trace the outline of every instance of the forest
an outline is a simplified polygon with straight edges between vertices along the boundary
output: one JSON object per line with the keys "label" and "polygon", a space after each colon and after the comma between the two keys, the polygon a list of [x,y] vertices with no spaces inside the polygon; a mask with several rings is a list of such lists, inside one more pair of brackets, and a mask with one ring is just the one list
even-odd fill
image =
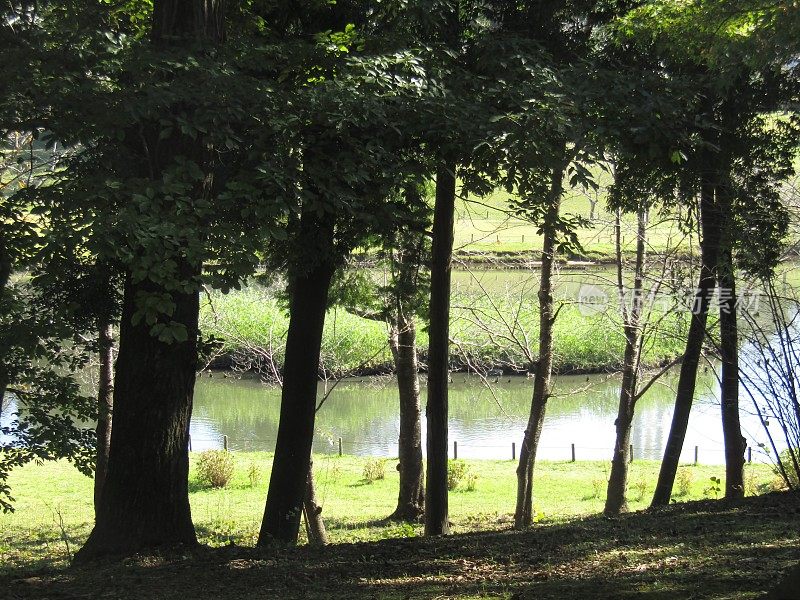
{"label": "forest", "polygon": [[0,596],[12,598],[423,597],[573,598],[796,598],[800,587],[800,83],[800,2],[787,0],[8,0],[0,9]]}

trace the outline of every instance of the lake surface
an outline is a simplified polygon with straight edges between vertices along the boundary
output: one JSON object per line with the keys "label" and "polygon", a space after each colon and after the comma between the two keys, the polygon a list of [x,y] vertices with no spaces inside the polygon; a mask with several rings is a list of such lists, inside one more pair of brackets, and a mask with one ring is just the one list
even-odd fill
{"label": "lake surface", "polygon": [[[276,438],[280,403],[280,389],[249,378],[238,379],[232,374],[213,373],[201,376],[197,382],[191,430],[193,450],[221,447],[226,434],[231,449],[273,451]],[[501,377],[490,392],[474,375],[454,374],[450,389],[450,452],[452,457],[453,440],[457,442],[459,458],[511,459],[513,442],[519,451],[530,405],[532,381],[523,377]],[[321,453],[338,453],[338,439],[342,438],[344,454],[397,457],[397,440],[399,432],[398,399],[395,380],[390,377],[343,380],[332,392],[318,413],[314,451]],[[610,459],[615,436],[614,425],[618,405],[619,377],[585,376],[557,376],[553,398],[549,401],[538,457],[545,459],[566,460],[571,457],[571,444],[575,444],[578,459]],[[671,421],[677,372],[664,376],[638,404],[632,434],[635,457],[661,460]],[[684,447],[683,460],[693,462],[695,445],[699,447],[699,462],[722,465],[724,459],[718,389],[713,373],[705,372],[699,377],[697,389],[699,400],[695,402]],[[767,460],[757,446],[765,437],[758,419],[750,414],[747,399],[742,397],[742,431],[753,449],[753,460]],[[324,392],[324,384],[320,384],[320,397]]]}

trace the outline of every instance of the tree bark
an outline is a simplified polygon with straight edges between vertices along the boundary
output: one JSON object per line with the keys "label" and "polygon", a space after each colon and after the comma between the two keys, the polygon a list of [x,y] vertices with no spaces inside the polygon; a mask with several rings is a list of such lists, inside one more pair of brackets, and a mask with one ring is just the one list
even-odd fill
{"label": "tree bark", "polygon": [[[165,292],[150,282],[133,282],[128,275],[125,285],[120,326],[120,339],[113,396],[114,420],[107,471],[96,512],[95,526],[85,545],[74,558],[78,562],[105,555],[127,555],[149,547],[179,544],[195,545],[196,541],[188,499],[188,435],[197,362],[199,293],[171,293],[176,308],[170,319],[186,327],[188,338],[185,342],[163,343],[150,333],[150,326],[143,321],[133,324],[137,295]],[[198,273],[186,273],[187,278]]]}
{"label": "tree bark", "polygon": [[554,168],[551,174],[551,186],[547,209],[542,226],[543,242],[541,265],[541,278],[538,296],[540,316],[539,345],[538,359],[535,370],[534,386],[529,417],[520,450],[519,464],[516,471],[517,477],[517,493],[515,515],[515,527],[523,528],[531,525],[533,519],[532,486],[534,464],[545,416],[546,407],[551,391],[551,381],[553,361],[553,327],[555,316],[552,286],[553,266],[555,257],[556,239],[556,226],[558,218],[563,188],[563,168]]}
{"label": "tree bark", "polygon": [[324,522],[321,515],[322,511],[322,506],[317,503],[313,472],[313,461],[310,461],[303,507],[303,511],[305,519],[307,536],[310,545],[325,545],[329,542]]}
{"label": "tree bark", "polygon": [[[721,371],[721,414],[726,464],[725,497],[730,500],[744,497],[744,455],[746,443],[741,431],[739,408],[739,379],[737,301],[735,275],[731,247],[732,234],[729,223],[724,230],[718,275],[720,294],[720,337]],[[722,202],[723,209],[727,209],[723,217],[726,222],[730,216],[728,203]]]}
{"label": "tree bark", "polygon": [[[199,294],[154,283],[147,279],[136,281],[128,271],[125,280],[113,396],[114,420],[106,475],[97,505],[95,526],[83,548],[75,556],[75,562],[84,562],[105,555],[125,555],[155,546],[197,543],[188,500],[188,435],[197,362]],[[152,45],[190,49],[198,43],[215,44],[224,40],[224,0],[154,0],[151,33]],[[177,133],[161,143],[155,156],[143,148],[141,158],[143,174],[158,180],[178,155],[192,157],[202,167],[208,164],[209,148],[202,141]],[[162,342],[151,334],[151,325],[141,318],[136,301],[142,296],[165,295],[175,307],[168,319],[186,332],[186,341]],[[174,254],[179,281],[188,283],[190,290],[202,272],[202,265],[187,260],[178,246]],[[211,185],[210,172],[194,191],[198,197],[208,197]]]}
{"label": "tree bark", "polygon": [[301,230],[306,239],[322,239],[322,249],[315,253],[318,263],[291,276],[291,289],[290,318],[286,344],[279,427],[264,516],[257,545],[267,545],[274,541],[289,545],[297,544],[301,514],[307,487],[315,418],[320,351],[329,290],[334,268],[332,258],[333,227],[327,223],[322,223],[308,212],[302,215]]}
{"label": "tree bark", "polygon": [[639,209],[637,217],[638,224],[636,258],[630,311],[628,311],[624,293],[621,256],[622,252],[621,246],[620,215],[617,216],[617,253],[618,287],[623,313],[625,337],[626,341],[618,413],[615,423],[616,437],[604,511],[606,515],[617,515],[628,510],[626,495],[630,457],[630,444],[631,428],[636,404],[640,358],[641,338],[640,321],[643,299],[644,264],[646,252],[646,237],[647,213],[645,209]]}
{"label": "tree bark", "polygon": [[427,421],[427,467],[425,497],[425,535],[449,534],[447,473],[448,461],[448,393],[449,371],[449,324],[454,214],[455,210],[456,164],[452,162],[443,162],[437,170],[431,269],[431,292],[429,310],[429,337],[427,399],[426,415]]}
{"label": "tree bark", "polygon": [[94,487],[94,505],[97,512],[107,471],[111,439],[113,402],[113,330],[110,322],[102,322],[99,327],[98,345],[99,349],[98,415],[96,433],[97,439]]}
{"label": "tree bark", "polygon": [[[714,196],[714,184],[708,172],[704,172],[701,176],[700,212],[702,236],[701,241],[701,267],[698,285],[695,293],[689,330],[679,376],[673,418],[655,491],[651,506],[664,506],[669,503],[682,449],[694,396],[697,372],[706,331],[706,326],[709,307],[715,286],[715,272],[718,260],[720,233],[720,225],[718,212]],[[704,161],[707,167],[710,161]]]}
{"label": "tree bark", "polygon": [[389,519],[409,521],[417,521],[424,513],[424,478],[421,433],[421,412],[415,325],[413,318],[398,314],[397,325],[391,330],[390,345],[394,358],[398,382],[400,406],[399,462],[398,467],[400,479],[397,507]]}
{"label": "tree bark", "polygon": [[[8,250],[4,234],[0,231],[0,303],[4,302],[5,296],[5,290],[11,275],[12,267],[12,263],[11,256]],[[6,366],[6,357],[4,351],[0,357],[0,416],[2,416],[4,405],[5,392],[9,383],[9,379],[8,370]]]}

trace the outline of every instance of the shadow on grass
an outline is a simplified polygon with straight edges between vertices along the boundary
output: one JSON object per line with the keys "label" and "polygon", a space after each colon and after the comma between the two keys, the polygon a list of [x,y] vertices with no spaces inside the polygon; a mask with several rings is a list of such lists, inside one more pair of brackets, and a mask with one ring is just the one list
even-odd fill
{"label": "shadow on grass", "polygon": [[[677,504],[660,510],[629,514],[613,520],[598,516],[547,525],[520,532],[509,530],[470,533],[438,538],[395,539],[376,542],[290,549],[202,548],[193,553],[141,558],[62,572],[38,580],[36,584],[11,584],[14,598],[90,597],[187,599],[264,598],[406,598],[494,596],[537,599],[550,598],[740,598],[755,597],[778,581],[781,570],[800,560],[800,494],[783,493],[749,499],[737,505],[708,501]],[[386,524],[382,521],[358,523],[359,528]],[[330,528],[346,525],[329,518]]]}

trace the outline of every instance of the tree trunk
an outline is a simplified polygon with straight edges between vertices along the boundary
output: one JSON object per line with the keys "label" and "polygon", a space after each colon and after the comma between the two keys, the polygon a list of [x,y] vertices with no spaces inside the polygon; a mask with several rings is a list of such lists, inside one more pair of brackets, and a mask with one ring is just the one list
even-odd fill
{"label": "tree trunk", "polygon": [[148,547],[178,544],[196,545],[188,498],[188,435],[197,360],[199,293],[170,293],[176,308],[170,319],[186,327],[187,341],[165,343],[150,334],[150,326],[143,321],[133,324],[137,295],[165,292],[148,281],[134,283],[128,275],[125,286],[120,327],[120,339],[113,396],[114,422],[107,471],[96,512],[96,524],[84,547],[76,555],[76,561],[85,561],[99,556],[131,554]]}
{"label": "tree trunk", "polygon": [[318,263],[293,275],[290,284],[291,300],[289,325],[286,344],[279,427],[264,516],[257,545],[267,545],[273,541],[290,545],[296,544],[299,531],[300,519],[307,487],[315,418],[320,352],[329,290],[334,268],[331,258],[333,235],[332,225],[323,223],[309,213],[303,213],[300,233],[303,239],[322,239],[324,248],[314,254]]}
{"label": "tree trunk", "polygon": [[718,210],[714,198],[714,185],[707,173],[703,173],[701,184],[700,213],[702,234],[701,245],[701,270],[692,308],[691,321],[680,371],[672,422],[654,495],[651,506],[664,506],[669,503],[682,449],[694,396],[697,372],[706,331],[706,326],[709,307],[715,286],[715,272],[718,260],[720,234]]}
{"label": "tree trunk", "polygon": [[304,500],[303,507],[303,512],[305,519],[308,541],[310,545],[325,545],[329,542],[323,519],[321,515],[322,511],[322,506],[317,503],[313,472],[313,461],[310,461]]}
{"label": "tree trunk", "polygon": [[533,517],[532,488],[533,473],[537,449],[544,421],[546,405],[551,391],[551,380],[553,360],[553,327],[555,316],[552,288],[552,280],[556,241],[556,226],[559,214],[563,185],[563,168],[554,168],[551,175],[551,188],[547,209],[542,226],[543,240],[540,287],[538,293],[540,315],[539,352],[535,372],[534,386],[530,413],[520,450],[520,456],[517,471],[517,492],[515,516],[515,527],[522,528],[531,525]]}
{"label": "tree trunk", "polygon": [[730,500],[744,497],[744,456],[746,441],[742,435],[739,414],[738,334],[735,277],[730,245],[726,246],[721,252],[719,274],[720,302],[720,347],[722,364],[721,369],[721,412],[726,464],[725,497]]}
{"label": "tree trunk", "polygon": [[[0,231],[0,305],[4,302],[5,290],[11,275],[12,267],[11,257],[7,247],[4,235]],[[6,357],[3,352],[0,356],[0,416],[2,416],[4,405],[4,398],[9,382],[8,370],[6,366]]]}
{"label": "tree trunk", "polygon": [[449,371],[449,320],[456,177],[456,163],[441,163],[437,172],[434,214],[431,271],[431,292],[429,310],[428,394],[426,411],[427,425],[427,467],[425,497],[425,535],[449,534],[447,473],[448,463],[448,393]]}
{"label": "tree trunk", "polygon": [[634,275],[633,295],[629,312],[624,295],[620,222],[620,214],[617,215],[617,259],[618,289],[622,306],[626,344],[625,348],[618,414],[615,424],[616,438],[604,512],[607,516],[616,515],[628,510],[626,495],[630,457],[630,444],[631,428],[637,396],[641,341],[640,319],[642,310],[643,298],[644,264],[646,248],[647,211],[641,208],[638,213],[638,226],[636,260]]}
{"label": "tree trunk", "polygon": [[[199,293],[168,289],[147,279],[135,281],[129,271],[125,280],[113,396],[114,420],[106,475],[97,507],[95,526],[83,548],[74,556],[77,563],[105,555],[129,554],[154,546],[197,543],[188,501],[188,435],[196,370],[199,305]],[[154,46],[194,47],[198,41],[215,44],[224,39],[224,0],[154,0],[151,39]],[[159,150],[154,156],[146,148],[142,150],[143,173],[158,180],[178,156],[192,156],[201,167],[207,164],[210,149],[200,140],[177,133],[160,143]],[[185,341],[163,342],[151,334],[151,326],[141,316],[137,303],[141,296],[165,295],[175,308],[169,317],[186,335]],[[179,247],[173,252],[180,280],[193,286],[201,274],[202,265],[188,261]],[[194,192],[199,198],[208,196],[212,179],[209,172]]]}
{"label": "tree trunk", "polygon": [[112,424],[113,398],[113,330],[110,322],[100,323],[98,344],[99,350],[98,414],[98,418],[96,430],[97,441],[96,452],[96,463],[94,485],[94,500],[95,512],[97,512],[107,471],[111,438]]}
{"label": "tree trunk", "polygon": [[415,325],[413,318],[399,315],[390,337],[390,344],[396,367],[400,404],[399,462],[398,467],[400,479],[397,507],[389,519],[409,521],[417,521],[424,513],[424,479],[421,434],[421,412]]}

